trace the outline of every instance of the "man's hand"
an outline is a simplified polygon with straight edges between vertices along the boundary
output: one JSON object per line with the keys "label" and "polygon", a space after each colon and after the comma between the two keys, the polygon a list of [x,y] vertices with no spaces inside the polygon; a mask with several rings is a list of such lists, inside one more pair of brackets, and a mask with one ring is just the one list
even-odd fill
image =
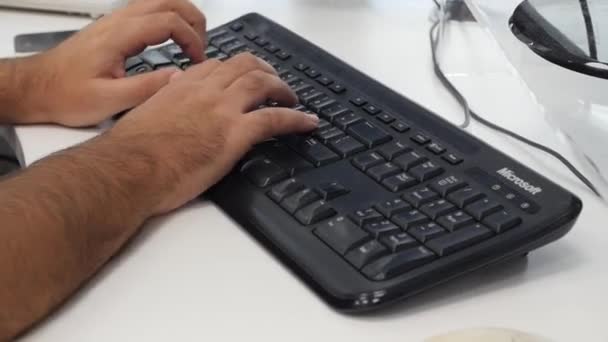
{"label": "man's hand", "polygon": [[14,87],[11,91],[14,104],[8,108],[15,111],[14,123],[56,123],[68,126],[85,126],[97,124],[113,115],[141,104],[169,82],[171,76],[178,69],[163,69],[147,74],[125,78],[124,64],[125,59],[141,52],[148,46],[159,44],[171,39],[177,42],[195,63],[203,61],[206,41],[206,21],[204,16],[189,0],[136,0],[126,7],[98,20],[54,49],[37,56],[11,61],[12,84],[2,84],[0,87]]}
{"label": "man's hand", "polygon": [[122,118],[115,127],[89,142],[46,158],[0,184],[0,280],[0,341],[10,339],[45,316],[61,303],[89,278],[137,232],[139,227],[150,217],[171,211],[199,195],[223,177],[252,146],[276,135],[312,131],[319,121],[316,117],[286,108],[256,109],[269,98],[285,106],[295,105],[296,97],[288,86],[278,78],[273,68],[251,54],[241,54],[223,63],[216,60],[209,60],[173,76],[169,83],[147,101]]}
{"label": "man's hand", "polygon": [[162,196],[151,211],[152,215],[165,213],[178,207],[202,193],[222,178],[252,146],[277,135],[308,132],[314,129],[319,122],[316,116],[286,108],[275,108],[255,109],[270,98],[285,106],[294,106],[298,98],[279,77],[271,66],[250,54],[240,54],[224,63],[217,60],[209,60],[174,77],[173,81],[148,101],[123,118],[108,134],[107,139],[113,139],[132,146],[140,146],[143,152],[162,163],[164,178],[151,179],[154,188],[161,189]]}

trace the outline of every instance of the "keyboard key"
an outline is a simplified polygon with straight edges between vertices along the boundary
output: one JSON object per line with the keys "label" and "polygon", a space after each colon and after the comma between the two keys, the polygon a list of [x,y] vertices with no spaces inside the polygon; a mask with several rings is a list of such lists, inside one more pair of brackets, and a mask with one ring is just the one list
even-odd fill
{"label": "keyboard key", "polygon": [[222,46],[221,49],[223,52],[231,56],[234,56],[240,53],[245,51],[248,47],[246,45],[239,41],[236,41],[229,43]]}
{"label": "keyboard key", "polygon": [[293,137],[287,139],[288,146],[312,163],[317,167],[319,167],[341,159],[340,157],[325,146],[313,138],[309,137],[291,136]]}
{"label": "keyboard key", "polygon": [[486,196],[469,185],[465,187],[450,194],[446,198],[461,208],[462,208]]}
{"label": "keyboard key", "polygon": [[428,242],[426,245],[432,250],[440,256],[445,256],[469,247],[493,236],[492,232],[481,224],[475,224],[456,231],[450,234],[439,237]]}
{"label": "keyboard key", "polygon": [[357,225],[362,226],[372,223],[382,221],[384,218],[379,212],[372,208],[363,210],[359,210],[349,216]]}
{"label": "keyboard key", "polygon": [[170,44],[165,46],[161,49],[172,59],[177,59],[182,58],[184,53],[182,49],[179,45],[175,44]]}
{"label": "keyboard key", "polygon": [[269,44],[269,41],[266,39],[260,37],[255,40],[255,44],[261,47],[263,47]]}
{"label": "keyboard key", "polygon": [[243,164],[240,171],[255,185],[262,188],[283,180],[289,177],[289,174],[282,168],[267,158],[257,158],[249,161]]}
{"label": "keyboard key", "polygon": [[151,66],[155,69],[161,68],[165,66],[173,65],[172,61],[163,55],[160,51],[156,50],[147,50],[140,55],[144,62]]}
{"label": "keyboard key", "polygon": [[246,39],[252,41],[256,40],[258,37],[258,35],[254,32],[248,32],[250,33],[246,33],[245,36]]}
{"label": "keyboard key", "polygon": [[313,79],[318,77],[322,74],[319,71],[313,68],[310,68],[306,70],[305,73],[308,77],[313,78]]}
{"label": "keyboard key", "polygon": [[294,213],[303,207],[308,205],[316,201],[320,200],[320,195],[310,189],[306,188],[300,191],[299,191],[294,194],[287,197],[281,202],[281,205],[284,209],[293,214]]}
{"label": "keyboard key", "polygon": [[451,203],[444,199],[440,199],[426,204],[421,206],[420,209],[421,211],[434,220],[441,216],[445,215],[451,212],[456,210],[456,207]]}
{"label": "keyboard key", "polygon": [[323,130],[319,130],[314,133],[314,136],[318,139],[324,143],[328,143],[330,140],[339,138],[345,136],[345,133],[339,129],[335,127],[330,127]]}
{"label": "keyboard key", "polygon": [[439,155],[445,152],[446,150],[445,148],[437,143],[432,143],[425,148],[437,155]]}
{"label": "keyboard key", "polygon": [[382,112],[383,111],[376,106],[372,104],[368,104],[363,107],[363,108],[368,114],[372,115],[376,115]]}
{"label": "keyboard key", "polygon": [[311,89],[304,91],[298,93],[298,95],[299,99],[302,104],[308,105],[318,98],[328,96],[316,89],[312,88]]}
{"label": "keyboard key", "polygon": [[328,86],[335,82],[331,79],[325,76],[315,79],[320,84],[324,86]]}
{"label": "keyboard key", "polygon": [[313,87],[309,84],[302,81],[298,82],[294,82],[293,85],[290,86],[293,91],[299,96],[300,93],[313,89]]}
{"label": "keyboard key", "polygon": [[400,230],[398,226],[388,220],[384,220],[382,221],[376,222],[365,225],[364,229],[372,235],[376,239],[383,235],[388,234],[394,233]]}
{"label": "keyboard key", "polygon": [[367,170],[367,174],[375,180],[379,182],[388,177],[398,174],[403,171],[399,167],[394,164],[390,163],[384,163],[373,167]]}
{"label": "keyboard key", "polygon": [[406,173],[402,172],[394,176],[383,179],[382,183],[387,189],[393,192],[398,192],[406,189],[418,184],[418,181]]}
{"label": "keyboard key", "polygon": [[271,44],[266,46],[265,45],[264,49],[269,52],[274,54],[275,53],[281,50],[280,49],[278,46]]}
{"label": "keyboard key", "polygon": [[226,35],[228,32],[225,30],[217,30],[219,31],[215,31],[208,33],[207,37],[209,41],[213,40],[219,37]]}
{"label": "keyboard key", "polygon": [[346,88],[342,85],[338,83],[333,83],[329,88],[331,91],[337,94],[341,94],[345,92],[346,92]]}
{"label": "keyboard key", "polygon": [[310,67],[307,65],[302,63],[298,63],[294,65],[294,68],[299,71],[304,71],[308,69]]}
{"label": "keyboard key", "polygon": [[453,165],[457,165],[461,163],[463,160],[463,159],[455,154],[451,153],[443,156],[442,159],[448,162]]}
{"label": "keyboard key", "polygon": [[342,255],[346,254],[350,249],[371,239],[368,234],[349,220],[342,216],[340,216],[324,224],[315,230],[314,233],[322,240],[337,252]]}
{"label": "keyboard key", "polygon": [[380,121],[386,124],[390,124],[391,122],[395,121],[395,118],[391,115],[387,113],[381,113],[383,114],[379,114],[376,118]]}
{"label": "keyboard key", "polygon": [[368,103],[367,102],[366,100],[360,97],[358,97],[351,99],[350,102],[356,106],[359,107],[361,107]]}
{"label": "keyboard key", "polygon": [[409,170],[410,174],[420,181],[423,182],[431,179],[443,173],[445,170],[433,162],[429,161],[418,166],[414,167]]}
{"label": "keyboard key", "polygon": [[443,197],[445,197],[449,194],[453,192],[462,188],[466,187],[467,185],[462,179],[456,176],[450,175],[434,182],[430,184],[431,188],[438,193]]}
{"label": "keyboard key", "polygon": [[418,132],[420,133],[416,133],[413,137],[412,135],[411,140],[421,145],[424,145],[430,142],[432,140],[422,133]]}
{"label": "keyboard key", "polygon": [[419,207],[424,204],[440,198],[439,194],[428,188],[423,188],[410,192],[406,193],[403,198],[415,207]]}
{"label": "keyboard key", "polygon": [[392,217],[392,221],[394,222],[402,228],[407,229],[417,225],[423,224],[430,221],[428,217],[416,209],[413,209],[406,212],[399,213]]}
{"label": "keyboard key", "polygon": [[333,140],[329,141],[329,147],[338,153],[342,158],[346,158],[358,153],[366,150],[365,146],[350,136],[346,136]]}
{"label": "keyboard key", "polygon": [[135,67],[142,65],[144,62],[142,59],[137,56],[135,56],[133,57],[127,58],[125,62],[125,70],[127,70],[127,71]]}
{"label": "keyboard key", "polygon": [[393,253],[399,252],[419,245],[418,241],[405,232],[400,232],[388,235],[384,235],[384,236],[380,238],[381,244],[382,243]]}
{"label": "keyboard key", "polygon": [[367,121],[363,121],[351,126],[348,129],[349,134],[350,134],[370,148],[380,145],[391,140],[392,138],[389,134]]}
{"label": "keyboard key", "polygon": [[518,217],[506,211],[503,210],[496,213],[490,215],[484,219],[483,218],[483,223],[490,227],[494,232],[498,233],[502,233],[517,226],[523,221]]}
{"label": "keyboard key", "polygon": [[360,115],[353,112],[347,112],[347,113],[339,116],[335,118],[334,124],[342,129],[346,129],[350,126],[362,120],[363,120],[361,116]]}
{"label": "keyboard key", "polygon": [[407,132],[410,128],[410,126],[405,123],[401,121],[395,121],[391,126],[394,130],[400,133],[402,133]]}
{"label": "keyboard key", "polygon": [[408,229],[408,233],[414,237],[419,241],[423,243],[446,234],[446,231],[437,224],[433,222],[430,222],[425,224],[421,225]]}
{"label": "keyboard key", "polygon": [[323,97],[318,97],[309,103],[308,104],[309,107],[316,113],[321,113],[323,109],[324,109],[330,106],[335,103],[337,102],[327,96],[321,96]]}
{"label": "keyboard key", "polygon": [[330,122],[334,122],[338,117],[348,114],[352,112],[351,110],[343,106],[342,104],[337,103],[333,105],[326,108],[321,111],[320,115],[328,121]]}
{"label": "keyboard key", "polygon": [[322,200],[313,203],[301,209],[297,212],[295,216],[298,221],[304,225],[309,225],[317,223],[322,220],[327,219],[336,215],[338,213],[326,202]]}
{"label": "keyboard key", "polygon": [[390,161],[402,154],[411,151],[411,148],[407,146],[407,145],[400,141],[395,141],[381,147],[378,152],[388,160]]}
{"label": "keyboard key", "polygon": [[225,37],[220,37],[216,39],[215,39],[210,43],[216,47],[220,48],[220,49],[224,46],[231,43],[238,42],[238,40],[236,37],[232,36],[223,36]]}
{"label": "keyboard key", "polygon": [[384,215],[385,217],[390,218],[398,213],[407,211],[412,209],[411,205],[400,198],[395,199],[383,202],[374,206],[374,208]]}
{"label": "keyboard key", "polygon": [[127,72],[127,77],[132,76],[149,72],[153,70],[154,69],[150,66],[146,64],[142,64],[133,68]]}
{"label": "keyboard key", "polygon": [[373,240],[366,243],[359,247],[352,250],[345,256],[348,261],[354,266],[359,269],[382,256],[388,254],[388,250],[381,244],[377,240]]}
{"label": "keyboard key", "polygon": [[431,251],[424,247],[418,247],[405,250],[398,253],[385,256],[363,268],[362,271],[366,276],[376,281],[380,281],[392,278],[413,269],[428,263],[435,259],[435,254]]}
{"label": "keyboard key", "polygon": [[283,51],[281,51],[275,54],[275,56],[281,60],[283,60],[284,61],[289,59],[290,57],[291,59],[291,54],[288,54],[290,53]]}
{"label": "keyboard key", "polygon": [[393,162],[398,165],[406,171],[414,167],[423,163],[429,159],[427,157],[415,151],[411,151],[394,159]]}
{"label": "keyboard key", "polygon": [[452,232],[475,222],[472,217],[461,210],[449,214],[438,218],[437,221],[443,227]]}
{"label": "keyboard key", "polygon": [[306,187],[302,183],[298,182],[295,178],[291,178],[273,187],[269,193],[270,198],[277,202],[280,202],[286,197],[304,189]]}
{"label": "keyboard key", "polygon": [[341,196],[348,194],[351,190],[346,189],[343,185],[337,182],[331,182],[327,183],[320,184],[315,190],[320,194],[323,199],[327,201],[332,200]]}
{"label": "keyboard key", "polygon": [[256,146],[256,150],[258,150],[267,157],[286,171],[291,176],[293,176],[304,171],[314,168],[312,164],[295,153],[283,143],[279,141],[269,141]]}
{"label": "keyboard key", "polygon": [[484,219],[485,217],[502,209],[501,205],[487,198],[484,198],[465,207],[466,211],[478,220]]}
{"label": "keyboard key", "polygon": [[362,171],[366,171],[370,168],[385,162],[384,158],[375,152],[368,152],[370,153],[365,153],[353,159],[352,163],[356,167]]}
{"label": "keyboard key", "polygon": [[229,27],[234,31],[237,32],[241,31],[244,27],[243,23],[237,22],[233,24]]}

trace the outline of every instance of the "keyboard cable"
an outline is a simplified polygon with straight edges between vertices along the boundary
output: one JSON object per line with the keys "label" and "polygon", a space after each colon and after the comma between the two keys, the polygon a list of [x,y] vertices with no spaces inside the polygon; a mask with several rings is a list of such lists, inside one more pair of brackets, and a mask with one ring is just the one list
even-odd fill
{"label": "keyboard cable", "polygon": [[434,72],[443,85],[463,108],[465,116],[464,122],[457,126],[463,129],[469,127],[472,120],[474,120],[485,126],[522,142],[552,156],[558,160],[563,164],[584,184],[596,195],[601,198],[602,197],[590,180],[583,175],[576,167],[557,151],[533,141],[489,121],[480,116],[471,109],[468,101],[464,96],[447,77],[441,68],[440,64],[437,57],[437,53],[440,42],[440,26],[449,19],[449,14],[438,0],[433,0],[437,8],[437,14],[429,32]]}

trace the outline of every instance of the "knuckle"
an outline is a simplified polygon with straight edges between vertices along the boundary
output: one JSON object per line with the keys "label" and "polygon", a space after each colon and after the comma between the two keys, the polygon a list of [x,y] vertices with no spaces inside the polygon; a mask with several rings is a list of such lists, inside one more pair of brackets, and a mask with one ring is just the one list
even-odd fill
{"label": "knuckle", "polygon": [[259,68],[261,65],[260,60],[252,54],[248,52],[243,53],[239,54],[233,58],[236,60],[234,61],[248,68],[252,69]]}
{"label": "knuckle", "polygon": [[269,78],[267,74],[259,70],[255,70],[248,73],[243,77],[244,85],[247,90],[259,90],[265,87],[269,83]]}
{"label": "knuckle", "polygon": [[164,14],[166,22],[169,26],[175,26],[179,24],[180,22],[180,18],[178,14],[174,12],[166,12]]}

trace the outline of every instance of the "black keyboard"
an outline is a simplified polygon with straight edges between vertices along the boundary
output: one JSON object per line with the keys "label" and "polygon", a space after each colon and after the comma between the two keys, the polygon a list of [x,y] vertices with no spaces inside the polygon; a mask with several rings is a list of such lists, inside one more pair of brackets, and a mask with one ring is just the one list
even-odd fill
{"label": "black keyboard", "polygon": [[[209,32],[208,57],[223,60],[247,51],[270,63],[301,99],[297,109],[317,114],[321,119],[319,130],[307,136],[285,136],[258,145],[245,157],[234,171],[209,192],[212,200],[263,243],[334,307],[346,311],[360,311],[378,308],[415,294],[425,289],[478,268],[529,252],[561,237],[570,230],[582,208],[580,199],[537,173],[380,84],[279,25],[257,14],[250,14]],[[148,51],[127,61],[127,70],[130,75],[174,65],[187,69],[191,62],[175,44]]]}

